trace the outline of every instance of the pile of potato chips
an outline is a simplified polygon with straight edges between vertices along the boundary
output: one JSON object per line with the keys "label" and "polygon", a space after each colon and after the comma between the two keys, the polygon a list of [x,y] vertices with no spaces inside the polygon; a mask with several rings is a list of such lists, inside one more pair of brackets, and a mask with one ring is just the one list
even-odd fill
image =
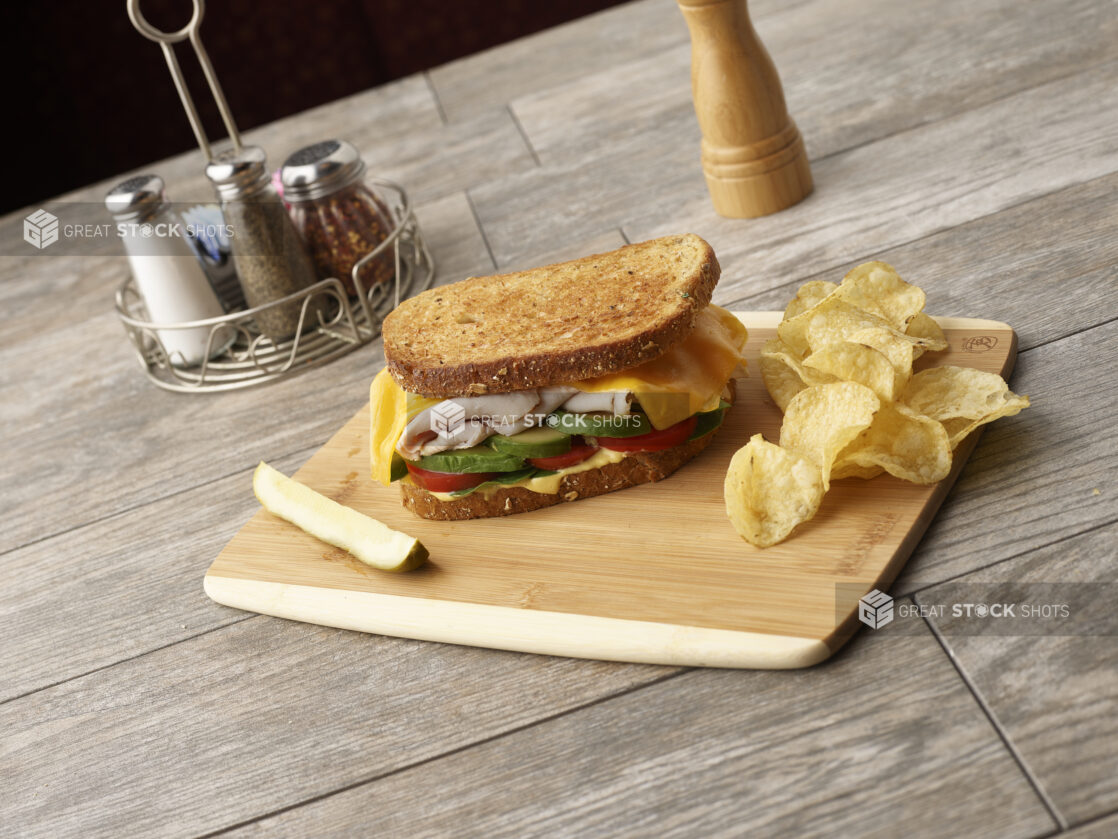
{"label": "pile of potato chips", "polygon": [[732,459],[725,483],[726,510],[738,534],[753,544],[763,548],[783,541],[798,524],[813,518],[832,479],[854,477],[869,479],[885,472],[919,484],[933,484],[950,474],[953,449],[976,427],[1029,406],[1028,397],[1013,394],[1000,376],[974,369],[949,366],[932,368],[913,374],[913,363],[923,352],[947,349],[944,333],[931,317],[923,313],[925,293],[902,280],[890,265],[872,261],[852,270],[839,285],[816,280],[803,285],[786,310],[776,338],[763,345],[760,367],[767,389],[784,414],[778,446],[756,435]]}

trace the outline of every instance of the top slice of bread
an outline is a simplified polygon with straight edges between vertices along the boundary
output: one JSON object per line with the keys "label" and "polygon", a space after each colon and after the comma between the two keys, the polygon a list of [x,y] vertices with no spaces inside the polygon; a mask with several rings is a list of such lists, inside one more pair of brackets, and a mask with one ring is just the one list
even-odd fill
{"label": "top slice of bread", "polygon": [[440,398],[508,392],[582,380],[627,369],[660,356],[692,331],[695,315],[708,305],[721,270],[711,246],[695,234],[660,238],[568,262],[508,274],[477,277],[427,291],[400,304],[383,322],[383,339],[388,371],[405,391]]}

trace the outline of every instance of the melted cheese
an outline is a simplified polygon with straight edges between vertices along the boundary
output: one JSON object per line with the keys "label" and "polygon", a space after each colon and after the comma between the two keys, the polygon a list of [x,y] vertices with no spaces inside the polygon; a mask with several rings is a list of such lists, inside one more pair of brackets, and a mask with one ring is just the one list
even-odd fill
{"label": "melted cheese", "polygon": [[655,429],[664,429],[700,411],[715,409],[720,394],[737,366],[743,363],[743,353],[747,338],[746,329],[734,315],[718,306],[710,305],[700,312],[690,335],[656,359],[622,372],[573,383],[574,387],[587,392],[628,391],[634,393]]}
{"label": "melted cheese", "polygon": [[[562,478],[569,475],[600,468],[608,464],[618,462],[627,457],[626,453],[602,448],[582,462],[556,471],[554,475],[526,478],[513,484],[485,487],[474,490],[487,498],[499,490],[515,487],[523,488],[542,494],[556,494],[559,490]],[[427,491],[442,501],[454,500],[464,496],[456,496],[449,493]],[[404,479],[411,481],[410,477]]]}
{"label": "melted cheese", "polygon": [[370,461],[372,478],[387,486],[391,483],[391,465],[396,443],[402,434],[408,422],[421,411],[444,400],[426,398],[406,393],[391,377],[386,367],[374,378],[370,390]]}

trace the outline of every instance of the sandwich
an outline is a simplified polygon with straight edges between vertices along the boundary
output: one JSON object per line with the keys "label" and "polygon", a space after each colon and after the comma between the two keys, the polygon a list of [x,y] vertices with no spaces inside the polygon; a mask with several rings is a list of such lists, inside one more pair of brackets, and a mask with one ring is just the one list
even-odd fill
{"label": "sandwich", "polygon": [[712,248],[694,234],[665,237],[568,262],[507,274],[472,278],[427,291],[398,305],[385,319],[382,330],[386,365],[371,384],[371,477],[385,484],[398,483],[404,506],[426,519],[455,520],[521,513],[666,478],[710,444],[734,398],[732,379],[742,362],[747,331],[733,314],[709,303],[721,270]]}

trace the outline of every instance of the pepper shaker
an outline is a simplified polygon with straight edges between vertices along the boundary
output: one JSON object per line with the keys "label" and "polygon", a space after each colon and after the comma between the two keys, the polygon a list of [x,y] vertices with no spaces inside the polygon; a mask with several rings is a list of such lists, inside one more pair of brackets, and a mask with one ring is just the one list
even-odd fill
{"label": "pepper shaker", "polygon": [[676,0],[689,26],[692,44],[692,89],[695,109],[702,135],[701,160],[708,188],[716,213],[731,218],[751,218],[777,212],[802,200],[812,191],[813,181],[801,135],[787,110],[780,78],[769,55],[752,26],[746,0]]}
{"label": "pepper shaker", "polygon": [[[105,198],[105,205],[114,218],[127,254],[137,289],[153,322],[167,324],[200,320],[221,316],[224,310],[186,236],[185,228],[166,197],[163,179],[155,175],[141,175],[124,181],[112,189]],[[192,367],[223,352],[237,335],[229,326],[219,328],[211,341],[211,327],[195,327],[187,329],[158,329],[157,333],[172,365]]]}
{"label": "pepper shaker", "polygon": [[[298,150],[288,157],[281,170],[280,177],[291,217],[309,251],[319,279],[337,277],[343,282],[351,295],[358,293],[351,273],[357,262],[384,242],[392,228],[388,210],[384,203],[363,180],[366,168],[356,148],[348,142],[334,139],[316,143]],[[366,293],[376,284],[390,281],[394,277],[395,263],[392,253],[382,253],[361,268],[360,279]]]}
{"label": "pepper shaker", "polygon": [[[217,190],[226,222],[230,225],[234,263],[248,306],[255,308],[306,289],[317,282],[313,265],[270,179],[263,150],[255,146],[245,146],[218,155],[206,166],[206,174]],[[304,301],[298,300],[276,307],[270,307],[256,315],[257,327],[276,343],[295,335]],[[319,314],[325,314],[325,302],[316,296],[309,302],[303,329],[315,327]]]}

